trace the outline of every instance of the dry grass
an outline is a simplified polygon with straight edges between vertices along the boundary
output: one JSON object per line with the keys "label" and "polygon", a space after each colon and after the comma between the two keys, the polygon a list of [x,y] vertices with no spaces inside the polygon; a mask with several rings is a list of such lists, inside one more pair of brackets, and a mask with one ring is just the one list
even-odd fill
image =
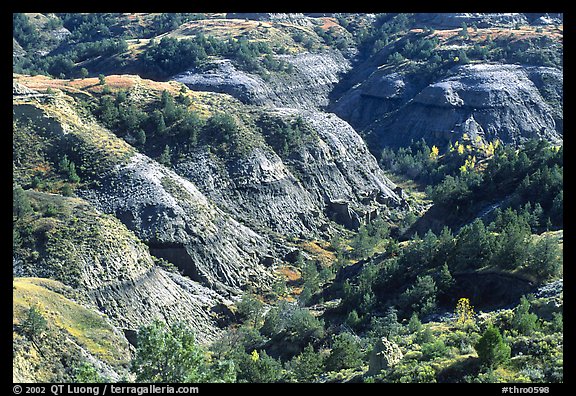
{"label": "dry grass", "polygon": [[61,293],[72,293],[70,289],[59,282],[47,279],[37,278],[15,278],[13,282],[13,324],[20,324],[31,306],[37,306],[40,311],[50,326],[55,326],[64,330],[91,353],[113,364],[123,363],[117,360],[127,357],[128,346],[125,340],[120,339],[114,332],[111,326],[102,315],[79,304]]}
{"label": "dry grass", "polygon": [[301,243],[302,249],[309,253],[316,259],[320,262],[323,267],[330,267],[336,259],[336,256],[334,252],[327,250],[329,245],[329,244],[323,241],[306,241]]}
{"label": "dry grass", "polygon": [[[490,36],[493,39],[508,37],[513,33],[512,41],[520,40],[545,36],[557,41],[562,41],[563,37],[563,25],[558,26],[544,26],[540,27],[530,26],[520,26],[519,29],[503,28],[477,28],[479,29],[467,28],[468,36],[470,41],[475,42],[482,42]],[[458,28],[456,29],[434,30],[432,35],[439,38],[441,42],[446,42],[458,37],[462,29]],[[423,29],[412,29],[410,32],[419,33],[423,32]]]}
{"label": "dry grass", "polygon": [[301,279],[301,275],[300,271],[299,271],[293,267],[289,266],[284,266],[279,268],[275,271],[280,275],[282,276],[289,282],[293,282],[297,281]]}
{"label": "dry grass", "polygon": [[204,19],[202,20],[190,21],[163,36],[177,38],[186,38],[201,33],[222,39],[230,37],[237,37],[247,32],[256,31],[260,29],[271,29],[274,25],[270,22],[239,19]]}
{"label": "dry grass", "polygon": [[320,26],[323,30],[327,30],[331,28],[331,27],[335,27],[340,28],[340,26],[337,21],[336,18],[328,17],[321,17],[323,18],[318,18],[324,23]]}

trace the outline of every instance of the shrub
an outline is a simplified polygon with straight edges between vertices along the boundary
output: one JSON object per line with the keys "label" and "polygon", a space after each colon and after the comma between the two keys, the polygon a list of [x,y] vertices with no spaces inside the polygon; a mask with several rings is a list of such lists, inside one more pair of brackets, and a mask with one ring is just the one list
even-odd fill
{"label": "shrub", "polygon": [[475,346],[479,358],[482,364],[487,367],[493,368],[509,360],[511,353],[511,348],[506,344],[497,328],[491,326],[487,328],[478,342]]}
{"label": "shrub", "polygon": [[408,329],[410,333],[414,333],[419,332],[422,328],[422,324],[418,317],[417,313],[413,312],[411,317],[408,323]]}
{"label": "shrub", "polygon": [[236,304],[238,313],[242,319],[246,322],[251,323],[255,328],[260,321],[262,315],[263,303],[259,300],[252,294],[247,293],[243,295],[241,300]]}
{"label": "shrub", "polygon": [[27,312],[27,316],[21,324],[21,328],[26,336],[32,341],[35,342],[45,333],[48,328],[48,325],[46,320],[42,314],[38,306],[34,305],[36,306],[31,306]]}
{"label": "shrub", "polygon": [[399,301],[398,305],[405,310],[411,309],[421,315],[425,315],[430,313],[436,308],[436,298],[437,288],[434,279],[428,275],[423,276],[418,276],[415,283],[408,289],[399,296]]}
{"label": "shrub", "polygon": [[283,301],[276,307],[271,309],[267,314],[261,329],[262,334],[280,341],[289,342],[291,346],[295,344],[303,347],[308,343],[320,338],[324,335],[324,322],[313,316],[308,309],[298,307],[297,305]]}
{"label": "shrub", "polygon": [[330,371],[337,371],[342,369],[359,367],[362,363],[364,355],[361,349],[360,341],[356,337],[349,333],[341,333],[334,337],[331,351],[326,361],[326,368]]}
{"label": "shrub", "polygon": [[26,193],[21,186],[17,185],[13,187],[13,218],[17,219],[21,219],[28,214],[32,213],[32,207],[29,199]]}
{"label": "shrub", "polygon": [[230,382],[235,379],[229,369],[224,369],[232,363],[223,360],[213,367],[205,360],[204,353],[196,343],[194,333],[182,322],[176,322],[169,327],[160,321],[156,320],[149,325],[141,327],[138,334],[136,354],[132,362],[131,370],[136,376],[136,382],[171,382],[175,383],[188,382]]}
{"label": "shrub", "polygon": [[429,364],[415,364],[412,362],[408,361],[404,363],[402,362],[394,367],[385,374],[384,378],[384,382],[399,383],[436,383],[436,374],[434,368]]}
{"label": "shrub", "polygon": [[234,360],[237,365],[237,382],[260,383],[271,383],[279,381],[282,375],[282,366],[279,361],[269,356],[265,351],[259,352],[255,350],[250,353],[243,352],[235,357]]}
{"label": "shrub", "polygon": [[310,343],[304,349],[302,353],[292,359],[288,366],[294,375],[296,380],[300,382],[310,382],[314,380],[316,376],[322,373],[324,369],[324,361],[323,356],[319,353],[314,351],[314,349]]}
{"label": "shrub", "polygon": [[106,382],[106,379],[102,377],[95,367],[91,364],[87,362],[83,362],[77,366],[73,368],[74,373],[74,377],[73,382],[82,383],[101,383]]}
{"label": "shrub", "polygon": [[545,280],[558,274],[562,266],[562,252],[557,242],[553,237],[547,236],[542,236],[530,247],[531,254],[527,261],[529,270],[540,279]]}
{"label": "shrub", "polygon": [[435,341],[423,344],[421,349],[422,353],[424,359],[429,360],[442,357],[447,355],[449,350],[445,343],[440,339],[436,339]]}
{"label": "shrub", "polygon": [[530,335],[539,327],[537,315],[529,312],[530,308],[530,304],[524,295],[520,300],[520,304],[516,307],[512,321],[513,328],[517,330],[521,334],[526,335]]}

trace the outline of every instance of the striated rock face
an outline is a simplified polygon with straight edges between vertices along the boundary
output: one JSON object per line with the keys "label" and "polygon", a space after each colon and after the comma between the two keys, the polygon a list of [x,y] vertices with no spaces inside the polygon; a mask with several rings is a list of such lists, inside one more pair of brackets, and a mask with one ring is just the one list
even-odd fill
{"label": "striated rock face", "polygon": [[[230,214],[257,229],[263,228],[289,235],[302,236],[315,234],[321,223],[318,214],[320,210],[304,187],[273,151],[257,148],[244,158],[232,161],[224,162],[205,152],[199,153],[194,159],[180,162],[175,168],[178,173],[194,182],[202,191]],[[314,211],[318,216],[313,216]]]}
{"label": "striated rock face", "polygon": [[[13,260],[15,274],[22,276],[38,276],[55,278],[88,294],[101,311],[106,313],[116,326],[134,331],[154,318],[168,321],[189,320],[201,341],[212,339],[218,331],[218,318],[212,313],[214,307],[230,305],[229,297],[239,294],[249,284],[265,288],[274,277],[259,261],[270,253],[267,240],[236,221],[219,209],[190,182],[147,157],[127,150],[127,144],[87,119],[80,118],[66,100],[58,96],[48,103],[18,97],[14,105],[14,117],[18,124],[32,122],[37,128],[18,133],[40,134],[34,138],[49,142],[42,149],[67,153],[67,147],[73,147],[83,153],[76,161],[88,161],[94,153],[99,152],[98,180],[84,185],[77,193],[82,199],[37,193],[39,200],[53,202],[65,208],[59,212],[74,214],[64,221],[39,218],[40,241],[34,245],[43,254],[16,253]],[[170,259],[184,274],[169,273],[155,265],[147,247],[142,241],[148,244],[155,256]]]}
{"label": "striated rock face", "polygon": [[217,92],[230,94],[245,103],[249,104],[285,107],[320,108],[329,104],[328,96],[332,88],[339,81],[339,74],[344,72],[350,68],[349,62],[340,52],[333,50],[319,54],[303,53],[292,55],[276,55],[277,58],[292,64],[293,68],[292,72],[288,74],[273,73],[266,82],[260,76],[239,70],[228,60],[213,61],[213,68],[204,72],[200,72],[193,70],[174,76],[173,80],[184,83],[191,89]]}
{"label": "striated rock face", "polygon": [[285,158],[281,158],[273,151],[266,147],[256,148],[243,158],[222,160],[205,152],[195,155],[193,159],[180,162],[175,168],[180,175],[194,182],[201,191],[234,216],[258,229],[262,227],[282,234],[315,238],[329,227],[328,220],[331,218],[351,229],[357,229],[369,213],[383,206],[400,206],[403,200],[393,191],[395,186],[384,174],[362,140],[350,125],[334,115],[318,111],[305,111],[283,108],[270,111],[278,116],[289,118],[300,117],[316,134],[316,139],[309,139]]}
{"label": "striated rock face", "polygon": [[259,264],[259,255],[267,252],[268,248],[265,240],[253,231],[243,226],[216,207],[190,182],[145,156],[136,153],[128,164],[119,166],[109,174],[98,189],[82,191],[82,195],[100,209],[107,213],[113,213],[139,237],[155,248],[156,254],[162,257],[163,248],[172,249],[176,246],[180,248],[181,261],[193,263],[187,273],[191,278],[223,293],[239,293],[241,289],[250,283],[266,284],[271,277]]}
{"label": "striated rock face", "polygon": [[437,27],[445,29],[454,28],[460,28],[464,22],[468,27],[475,25],[479,28],[496,27],[512,27],[518,24],[524,25],[529,23],[527,17],[521,13],[420,13],[416,15],[418,21],[427,26],[433,27]]}
{"label": "striated rock face", "polygon": [[156,266],[146,246],[116,218],[97,211],[89,204],[81,199],[60,197],[37,192],[28,194],[41,205],[58,204],[64,213],[71,213],[57,220],[47,223],[41,216],[30,225],[39,231],[34,247],[45,253],[36,259],[21,248],[15,251],[13,271],[16,276],[52,278],[72,286],[81,293],[87,296],[96,307],[107,316],[116,327],[126,330],[135,330],[157,318],[170,323],[177,320],[187,320],[202,342],[213,339],[219,332],[216,318],[210,315],[212,308],[219,305],[227,305],[232,303],[212,290],[177,273],[168,272]]}
{"label": "striated rock face", "polygon": [[293,24],[305,26],[313,25],[312,19],[308,17],[301,13],[227,13],[226,16],[227,19],[247,19],[259,21],[287,22]]}
{"label": "striated rock face", "polygon": [[220,304],[228,305],[232,303],[217,293],[179,274],[168,272],[157,267],[152,267],[145,272],[128,280],[111,283],[105,286],[90,290],[88,294],[100,310],[113,320],[116,326],[125,330],[134,331],[144,324],[148,324],[157,319],[170,323],[178,320],[187,322],[194,331],[200,342],[206,342],[214,339],[220,332],[216,318],[210,315],[211,311]]}
{"label": "striated rock face", "polygon": [[213,67],[209,70],[204,72],[198,72],[194,70],[188,71],[175,76],[171,79],[185,84],[190,88],[194,90],[207,91],[229,94],[245,103],[262,104],[269,102],[276,95],[266,84],[260,76],[250,74],[240,70],[237,70],[230,60],[225,59],[212,62]]}
{"label": "striated rock face", "polygon": [[[563,89],[563,76],[560,70],[548,67],[495,64],[471,64],[453,68],[449,77],[431,84],[416,92],[412,83],[403,76],[396,73],[386,75],[383,71],[376,71],[365,83],[342,98],[334,110],[364,128],[373,129],[381,146],[390,145],[398,147],[423,138],[432,143],[459,139],[465,132],[474,140],[477,135],[483,140],[499,139],[506,143],[519,144],[525,139],[539,137],[557,143],[562,141],[563,131],[562,99]],[[379,117],[374,114],[379,114],[383,117],[377,122],[372,121]],[[360,108],[353,111],[355,105]]]}
{"label": "striated rock face", "polygon": [[[177,164],[174,171],[139,153],[89,117],[80,117],[71,99],[61,92],[48,101],[38,101],[26,87],[14,84],[14,115],[18,122],[34,124],[41,139],[51,143],[44,148],[54,155],[71,154],[77,164],[89,164],[94,171],[75,192],[82,199],[69,212],[89,211],[91,222],[77,221],[73,232],[64,228],[47,241],[46,249],[56,251],[59,245],[66,253],[50,255],[40,263],[31,261],[23,254],[14,255],[14,270],[17,275],[53,277],[85,292],[97,308],[108,316],[115,325],[131,334],[142,325],[154,319],[191,321],[200,341],[213,339],[226,319],[221,317],[222,308],[251,285],[265,290],[274,279],[269,266],[284,258],[291,250],[283,238],[290,236],[326,239],[331,236],[332,219],[353,230],[378,211],[402,204],[402,200],[394,191],[395,186],[382,172],[362,140],[348,123],[334,115],[311,109],[269,108],[253,116],[267,112],[290,121],[301,118],[304,132],[310,134],[292,150],[279,155],[262,138],[243,156],[219,156],[198,148],[198,153]],[[152,255],[166,260],[178,267],[181,274],[169,272],[155,264]],[[83,236],[86,231],[81,225],[96,223],[98,239]],[[27,162],[23,152],[16,156]]]}
{"label": "striated rock face", "polygon": [[349,124],[334,114],[322,112],[305,112],[305,118],[318,133],[323,143],[318,146],[318,151],[310,150],[294,160],[294,166],[300,166],[307,170],[307,174],[312,176],[310,182],[304,182],[308,189],[324,190],[323,194],[330,201],[340,199],[357,202],[368,196],[373,195],[390,198],[390,203],[400,204],[401,200],[393,190],[396,186],[390,181],[379,167],[375,158],[371,155],[362,139]]}

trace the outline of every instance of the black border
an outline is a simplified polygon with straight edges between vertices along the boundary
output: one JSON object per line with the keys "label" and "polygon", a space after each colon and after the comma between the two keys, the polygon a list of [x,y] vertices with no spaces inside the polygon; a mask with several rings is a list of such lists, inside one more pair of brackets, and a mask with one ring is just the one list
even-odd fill
{"label": "black border", "polygon": [[[213,0],[209,1],[138,3],[134,2],[100,3],[78,2],[73,3],[61,2],[44,2],[22,1],[17,4],[11,3],[12,12],[175,12],[183,11],[208,12],[292,12],[313,13],[334,12],[367,13],[390,12],[519,12],[563,13],[564,23],[568,28],[564,33],[564,52],[572,56],[573,35],[575,23],[574,14],[568,11],[568,2],[549,2],[538,4],[526,2],[509,2],[490,3],[478,2],[471,4],[460,1],[447,1],[423,4],[405,1],[392,4],[377,0],[322,3],[309,1],[305,3],[283,2],[258,3]],[[287,391],[310,390],[315,391],[350,390],[349,385],[370,386],[381,385],[394,387],[401,384],[339,384],[336,389],[334,384],[283,384],[197,384],[200,394],[206,394],[206,391],[230,391],[232,385],[240,385],[235,391],[254,390],[262,387],[266,391],[275,385],[288,386]],[[558,384],[480,384],[485,394],[502,394],[502,387],[509,386],[524,388],[531,386],[549,386],[549,394],[554,395],[563,390],[566,384],[574,383],[575,364],[576,360],[573,355],[574,341],[570,336],[564,338],[564,383]],[[567,238],[564,244],[564,277],[570,286],[564,289],[564,301],[568,315],[564,315],[564,333],[570,335],[576,334],[573,317],[570,313],[574,311],[573,299],[574,282],[572,261],[574,234],[571,230],[571,224],[566,222],[564,228]],[[453,392],[460,395],[469,384],[402,384],[410,386],[410,391],[426,391],[427,385],[434,387],[433,392]],[[11,349],[12,334],[6,318],[2,327],[3,357],[11,361],[3,366],[12,368]],[[16,385],[26,388],[32,386],[43,386],[47,395],[51,384],[14,384],[10,385],[15,395]],[[7,284],[2,287],[6,302],[12,301],[12,288]],[[571,184],[567,183],[565,187],[567,195],[565,202],[575,202]],[[564,56],[564,70],[572,71],[570,56]],[[569,130],[573,124],[571,117],[565,117],[564,122],[564,129]],[[11,161],[3,169],[11,169],[12,152],[2,157],[6,162]],[[564,95],[564,108],[572,108],[570,104],[572,95]],[[564,141],[569,148],[573,147],[570,142],[573,132],[570,131]],[[564,73],[564,77],[568,77],[568,83],[564,83],[565,88],[571,86],[572,73]],[[5,27],[10,28],[12,24],[9,13],[5,13],[6,19]],[[102,395],[104,384],[85,384],[99,387],[99,395]],[[7,220],[5,235],[11,235]],[[6,274],[2,279],[10,279],[6,264]],[[573,164],[569,161],[567,169],[571,170]],[[5,373],[10,382],[11,373]],[[113,384],[125,387],[129,385]],[[9,43],[9,35],[5,41]],[[567,207],[570,214],[571,207]],[[12,249],[10,243],[8,251]],[[12,128],[11,123],[7,128]]]}

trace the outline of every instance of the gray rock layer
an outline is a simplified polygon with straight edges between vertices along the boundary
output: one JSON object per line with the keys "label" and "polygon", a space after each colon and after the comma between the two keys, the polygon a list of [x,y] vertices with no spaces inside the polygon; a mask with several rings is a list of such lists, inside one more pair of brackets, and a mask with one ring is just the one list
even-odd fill
{"label": "gray rock layer", "polygon": [[215,206],[190,182],[145,156],[136,153],[127,165],[121,165],[107,176],[100,188],[83,192],[84,197],[106,213],[113,213],[141,239],[157,248],[176,246],[183,247],[182,252],[187,260],[193,263],[194,270],[189,273],[196,280],[211,288],[219,290],[223,293],[237,294],[249,283],[267,284],[271,277],[259,263],[259,256],[268,252],[267,241],[253,231],[240,224]]}
{"label": "gray rock layer", "polygon": [[[400,205],[402,200],[394,191],[395,186],[382,171],[362,140],[350,125],[333,114],[316,111],[306,111],[285,108],[273,110],[278,115],[291,118],[299,116],[316,132],[318,139],[311,139],[296,149],[286,158],[281,158],[273,151],[265,146],[254,149],[244,158],[224,161],[204,152],[176,165],[176,172],[190,180],[204,193],[236,218],[242,219],[245,223],[288,235],[308,237],[315,237],[328,227],[328,219],[333,217],[336,202],[342,202],[351,213],[335,220],[350,228],[357,228],[367,213],[381,207],[384,199],[389,206]],[[376,202],[377,196],[382,202]]]}
{"label": "gray rock layer", "polygon": [[151,267],[147,272],[133,279],[115,283],[89,291],[89,295],[101,311],[111,318],[115,325],[125,330],[138,330],[140,326],[148,324],[157,319],[169,323],[180,321],[187,322],[200,342],[207,342],[214,339],[220,332],[215,318],[209,314],[215,305],[229,303],[215,292],[183,276],[165,271],[156,267]]}
{"label": "gray rock layer", "polygon": [[334,107],[334,111],[357,126],[374,131],[381,146],[391,145],[397,147],[425,138],[429,144],[445,143],[449,140],[456,141],[465,133],[474,139],[477,135],[483,140],[499,139],[506,143],[517,144],[529,138],[543,138],[555,143],[561,143],[563,138],[563,115],[562,111],[563,77],[562,72],[556,68],[502,64],[471,64],[452,68],[450,76],[414,91],[414,84],[399,73],[386,74],[383,70],[377,70],[364,82],[342,97]]}
{"label": "gray rock layer", "polygon": [[528,24],[528,20],[524,14],[520,13],[420,13],[415,15],[419,22],[426,26],[445,29],[456,28],[460,28],[464,24],[471,28],[474,25],[479,28],[498,27],[513,27],[517,25],[524,25]]}
{"label": "gray rock layer", "polygon": [[213,62],[213,68],[204,72],[192,70],[176,75],[172,79],[185,84],[192,89],[230,94],[245,103],[249,104],[284,107],[320,108],[329,104],[328,94],[339,79],[339,75],[351,68],[349,63],[339,51],[328,51],[320,54],[304,53],[293,55],[276,55],[277,58],[292,64],[294,70],[290,73],[271,73],[266,82],[262,77],[239,70],[234,66],[230,60],[219,60]]}

